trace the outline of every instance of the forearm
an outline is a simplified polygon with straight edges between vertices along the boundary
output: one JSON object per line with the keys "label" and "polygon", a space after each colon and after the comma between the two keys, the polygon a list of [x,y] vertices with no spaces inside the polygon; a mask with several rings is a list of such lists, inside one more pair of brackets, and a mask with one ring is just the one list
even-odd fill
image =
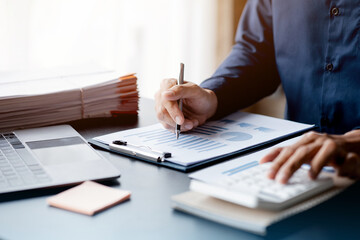
{"label": "forearm", "polygon": [[212,90],[216,94],[218,102],[218,107],[214,117],[218,118],[240,109],[247,107],[265,97],[271,94],[276,90],[280,83],[280,81],[276,71],[276,66],[273,64],[268,64],[262,68],[261,65],[266,65],[266,60],[262,64],[258,64],[242,61],[237,59],[245,54],[244,50],[240,49],[235,46],[229,56],[217,70],[213,76],[200,84],[201,87]]}
{"label": "forearm", "polygon": [[272,27],[272,19],[270,1],[264,0],[254,0],[248,2],[245,8],[239,24],[236,36],[236,42],[230,54],[219,67],[211,78],[208,79],[200,85],[204,88],[211,89],[216,94],[218,101],[218,108],[215,116],[220,117],[242,108],[249,106],[264,97],[274,92],[278,86],[280,82],[276,66],[273,44]]}

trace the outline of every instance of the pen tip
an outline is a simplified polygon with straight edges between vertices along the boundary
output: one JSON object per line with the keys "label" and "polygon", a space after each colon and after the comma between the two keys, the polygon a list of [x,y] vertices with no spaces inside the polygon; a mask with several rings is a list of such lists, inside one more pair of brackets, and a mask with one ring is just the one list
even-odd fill
{"label": "pen tip", "polygon": [[180,132],[176,131],[176,139],[180,138],[179,137],[179,133]]}

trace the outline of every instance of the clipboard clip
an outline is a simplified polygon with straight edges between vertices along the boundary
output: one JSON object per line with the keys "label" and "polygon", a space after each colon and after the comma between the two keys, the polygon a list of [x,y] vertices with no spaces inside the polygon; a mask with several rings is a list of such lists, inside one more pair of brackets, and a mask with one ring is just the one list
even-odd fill
{"label": "clipboard clip", "polygon": [[154,150],[147,146],[136,145],[130,144],[128,142],[120,140],[116,140],[109,144],[109,148],[117,152],[122,153],[136,157],[157,162],[162,162],[166,159],[164,158],[169,158],[171,157],[171,153]]}

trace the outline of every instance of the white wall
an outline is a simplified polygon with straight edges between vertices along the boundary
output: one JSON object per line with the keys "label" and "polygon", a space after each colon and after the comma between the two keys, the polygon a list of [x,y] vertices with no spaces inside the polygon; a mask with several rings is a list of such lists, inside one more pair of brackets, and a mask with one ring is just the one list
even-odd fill
{"label": "white wall", "polygon": [[42,69],[63,66],[81,66],[89,64],[94,64],[117,70],[123,73],[136,72],[138,76],[141,96],[152,97],[157,89],[161,80],[167,77],[178,77],[180,61],[185,63],[185,79],[198,83],[211,75],[215,69],[216,59],[216,0],[44,0],[0,0],[0,71],[10,71]]}

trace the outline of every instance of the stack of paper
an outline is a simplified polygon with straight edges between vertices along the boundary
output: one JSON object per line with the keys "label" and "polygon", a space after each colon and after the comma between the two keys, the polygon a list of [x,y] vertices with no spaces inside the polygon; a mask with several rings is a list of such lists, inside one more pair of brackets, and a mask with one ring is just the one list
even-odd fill
{"label": "stack of paper", "polygon": [[138,109],[138,101],[139,97],[137,87],[137,78],[132,74],[120,77],[119,74],[112,72],[100,72],[91,74],[82,74],[67,76],[47,77],[21,81],[13,81],[7,82],[2,79],[0,85],[0,130],[6,130],[20,128],[24,128],[54,124],[86,118],[103,117],[110,117],[121,113],[136,114]]}

